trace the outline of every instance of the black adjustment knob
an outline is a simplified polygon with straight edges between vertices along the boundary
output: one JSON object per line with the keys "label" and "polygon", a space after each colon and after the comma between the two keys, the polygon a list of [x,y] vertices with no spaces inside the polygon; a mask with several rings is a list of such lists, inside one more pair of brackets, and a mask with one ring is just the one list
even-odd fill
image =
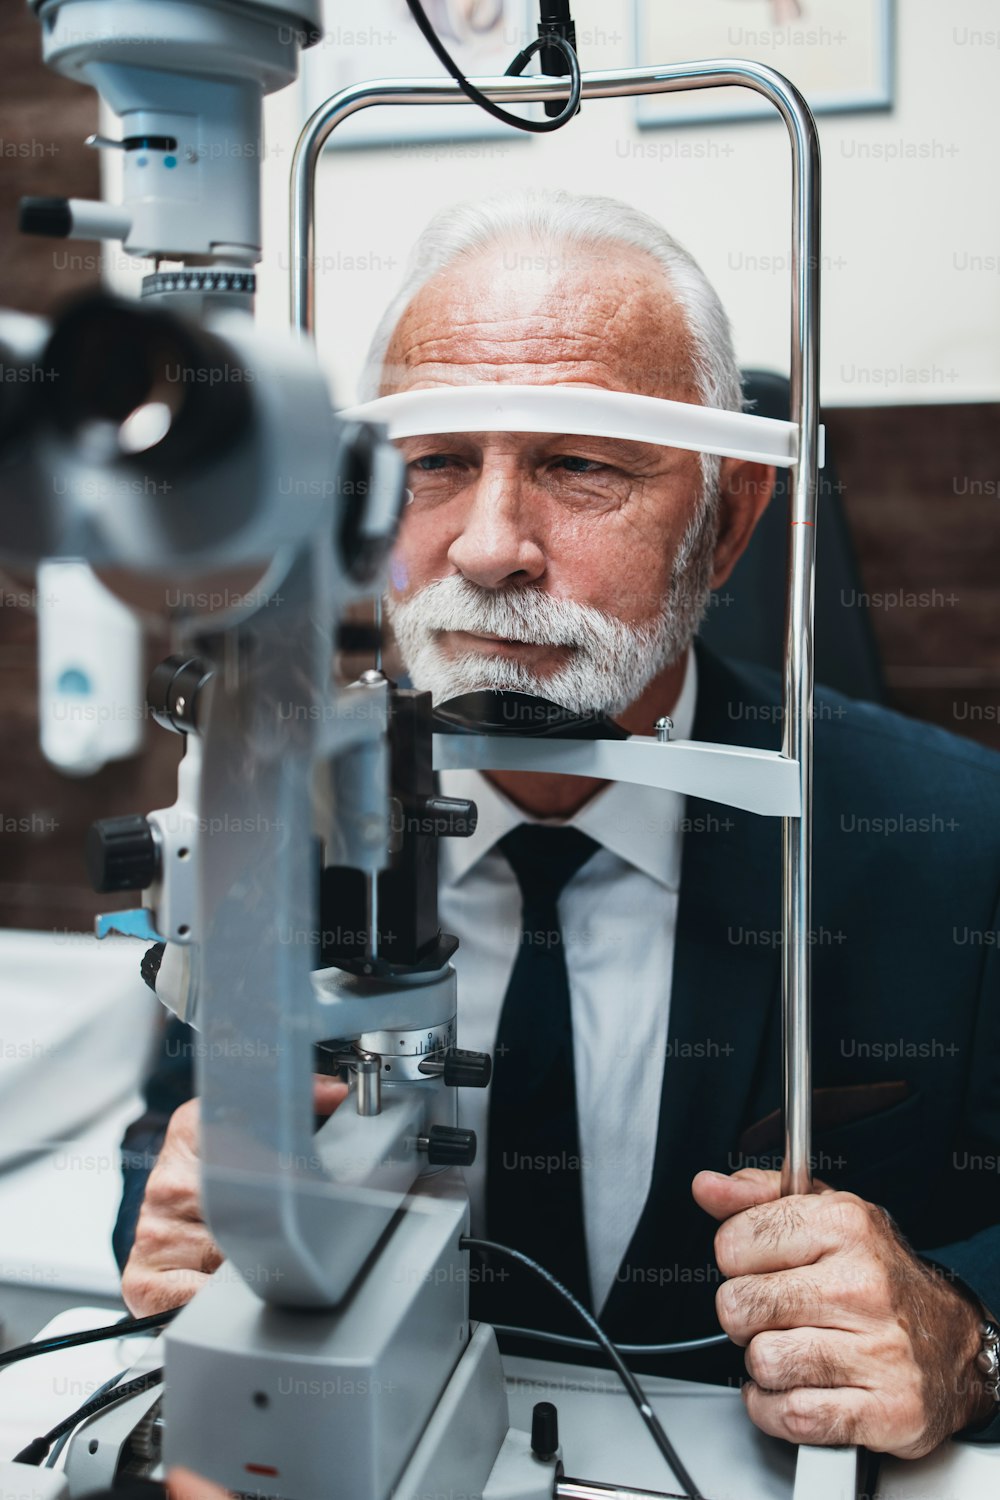
{"label": "black adjustment knob", "polygon": [[141,814],[98,820],[88,829],[84,850],[86,869],[93,889],[98,892],[144,889],[155,879],[159,868],[159,854],[151,826]]}
{"label": "black adjustment knob", "polygon": [[489,1054],[451,1048],[446,1054],[443,1069],[443,1080],[448,1087],[462,1087],[485,1088],[490,1082],[492,1071],[492,1060]]}
{"label": "black adjustment knob", "polygon": [[166,729],[183,735],[198,729],[198,696],[212,676],[211,670],[199,659],[178,654],[166,658],[157,664],[150,676],[146,690],[147,704],[156,722]]}
{"label": "black adjustment knob", "polygon": [[22,197],[19,204],[19,228],[22,233],[41,235],[52,237],[68,237],[72,229],[72,212],[68,199],[49,197]]}
{"label": "black adjustment knob", "polygon": [[477,1144],[475,1132],[464,1128],[439,1125],[432,1125],[427,1134],[417,1139],[417,1149],[426,1151],[428,1164],[443,1166],[472,1166],[476,1157]]}
{"label": "black adjustment knob", "polygon": [[155,993],[156,989],[156,982],[164,954],[166,945],[161,942],[150,947],[143,956],[140,965],[140,974],[147,986]]}
{"label": "black adjustment knob", "polygon": [[421,798],[416,805],[415,812],[419,822],[417,826],[419,832],[436,837],[469,837],[475,832],[478,819],[478,809],[472,800],[433,795]]}
{"label": "black adjustment knob", "polygon": [[552,1403],[543,1401],[535,1404],[532,1411],[531,1448],[534,1456],[548,1462],[555,1457],[559,1444],[557,1407]]}

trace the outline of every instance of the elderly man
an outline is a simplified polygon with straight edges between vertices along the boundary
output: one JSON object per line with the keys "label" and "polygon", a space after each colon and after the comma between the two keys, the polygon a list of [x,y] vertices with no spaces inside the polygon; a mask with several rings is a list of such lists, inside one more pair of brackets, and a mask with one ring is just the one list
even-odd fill
{"label": "elderly man", "polygon": [[[442,790],[473,796],[481,812],[476,836],[443,849],[440,899],[445,928],[458,934],[461,1044],[496,1051],[492,1099],[462,1093],[463,1117],[488,1140],[468,1178],[474,1227],[528,1248],[583,1295],[616,1341],[648,1344],[712,1334],[713,1310],[732,1343],[664,1363],[636,1356],[636,1366],[712,1381],[739,1379],[750,1416],[764,1431],[801,1442],[857,1443],[908,1458],[923,1455],[950,1434],[1000,1441],[1000,1407],[983,1373],[993,1344],[989,1308],[1000,1313],[1000,1032],[997,979],[1000,761],[976,746],[881,710],[820,692],[816,710],[815,1043],[816,1191],[779,1199],[779,830],[773,821],[649,789],[548,775],[445,773]],[[684,738],[771,746],[781,690],[769,673],[730,666],[691,646],[710,592],[728,579],[769,499],[774,473],[760,464],[611,438],[488,432],[404,438],[411,496],[393,560],[389,612],[409,678],[440,701],[478,687],[520,688],[644,734],[667,712]],[[368,394],[482,383],[585,386],[740,410],[740,384],[724,310],[696,264],[656,223],[624,204],[559,194],[525,195],[439,215],[418,244],[409,277],[375,337]],[[219,1259],[197,1209],[197,1103],[170,1111],[191,1093],[188,1062],[169,1056],[150,1086],[150,1113],[127,1138],[134,1157],[116,1238],[127,1303],[141,1314],[189,1297]],[[561,1162],[530,1152],[552,1124],[502,1061],[544,1011],[559,1069]],[[473,1289],[473,1313],[501,1322],[553,1328],[557,1310],[515,1282]],[[340,1102],[342,1085],[318,1084],[320,1113]],[[534,951],[540,930],[558,950],[547,966]],[[149,1162],[163,1142],[138,1215]]]}

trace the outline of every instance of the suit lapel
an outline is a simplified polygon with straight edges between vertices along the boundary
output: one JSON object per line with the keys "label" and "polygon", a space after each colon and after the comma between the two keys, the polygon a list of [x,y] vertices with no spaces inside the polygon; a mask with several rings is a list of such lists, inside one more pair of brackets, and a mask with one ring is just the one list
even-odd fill
{"label": "suit lapel", "polygon": [[[672,1260],[701,1256],[710,1222],[690,1197],[690,1179],[702,1168],[728,1171],[760,1066],[769,1020],[775,1021],[780,990],[780,822],[690,797],[686,807],[669,1032],[651,1189],[625,1261],[632,1267],[662,1263],[667,1237]],[[693,738],[711,742],[767,745],[775,736],[773,707],[762,717],[746,683],[710,653],[698,649],[699,686]],[[639,1307],[634,1282],[618,1276],[604,1312],[611,1328],[625,1327]]]}

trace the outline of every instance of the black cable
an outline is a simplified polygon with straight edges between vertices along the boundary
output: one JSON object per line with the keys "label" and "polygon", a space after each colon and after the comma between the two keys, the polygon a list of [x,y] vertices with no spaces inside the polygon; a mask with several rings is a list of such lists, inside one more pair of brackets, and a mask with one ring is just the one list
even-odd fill
{"label": "black cable", "polygon": [[38,1466],[42,1464],[53,1442],[82,1421],[109,1406],[162,1382],[164,1374],[164,1367],[159,1367],[135,1379],[108,1390],[101,1390],[44,1435],[35,1439],[14,1456],[14,1462]]}
{"label": "black cable", "polygon": [[[64,1448],[69,1441],[73,1430],[69,1428],[59,1436],[45,1460],[45,1467],[54,1468]],[[120,1369],[108,1380],[98,1387],[92,1394],[93,1399],[112,1389],[120,1383],[126,1372]]]}
{"label": "black cable", "polygon": [[161,1328],[171,1321],[182,1308],[178,1306],[140,1319],[124,1318],[115,1324],[71,1334],[56,1335],[46,1339],[34,1341],[0,1353],[0,1367],[42,1354],[80,1346],[113,1338],[129,1336]]}
{"label": "black cable", "polygon": [[[731,1342],[727,1334],[721,1334],[662,1344],[616,1344],[618,1351],[623,1354],[654,1355],[669,1355],[689,1353]],[[511,1325],[493,1324],[497,1332],[541,1341],[567,1347],[594,1350],[603,1348],[592,1340]]]}
{"label": "black cable", "polygon": [[518,76],[530,59],[543,48],[554,48],[561,52],[567,63],[570,80],[570,93],[565,107],[556,117],[541,121],[530,121],[510,113],[494,103],[466,77],[442,44],[423,9],[421,0],[407,0],[408,7],[421,32],[446,70],[459,84],[466,95],[492,116],[504,123],[532,133],[548,133],[560,128],[578,112],[582,90],[582,81],[578,57],[570,42],[553,31],[540,36],[521,52],[506,71],[506,76]]}
{"label": "black cable", "polygon": [[590,1313],[550,1272],[524,1253],[491,1240],[462,1235],[459,1241],[459,1248],[483,1250],[500,1254],[520,1263],[559,1294],[588,1328],[616,1370],[656,1444],[681,1486],[688,1500],[704,1500],[700,1492],[677,1454],[637,1380],[625,1363],[618,1349],[607,1336]]}

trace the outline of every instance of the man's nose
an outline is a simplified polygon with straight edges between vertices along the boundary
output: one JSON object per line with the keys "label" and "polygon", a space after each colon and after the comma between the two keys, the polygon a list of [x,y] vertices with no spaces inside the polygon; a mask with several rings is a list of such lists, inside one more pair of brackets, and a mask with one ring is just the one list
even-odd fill
{"label": "man's nose", "polygon": [[448,560],[466,578],[482,587],[495,588],[515,580],[525,583],[537,580],[545,571],[545,555],[537,536],[538,514],[534,513],[528,486],[517,469],[509,465],[484,466],[469,490],[463,527],[449,547]]}

